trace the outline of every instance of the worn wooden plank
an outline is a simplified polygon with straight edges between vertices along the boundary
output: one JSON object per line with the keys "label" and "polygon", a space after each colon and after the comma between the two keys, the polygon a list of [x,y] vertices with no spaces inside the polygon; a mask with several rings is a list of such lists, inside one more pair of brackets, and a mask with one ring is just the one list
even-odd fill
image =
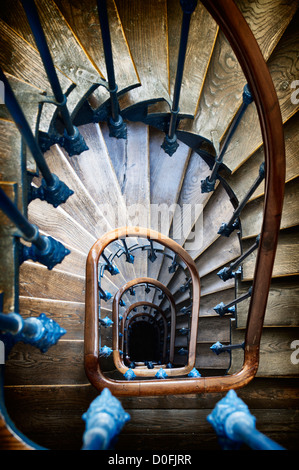
{"label": "worn wooden plank", "polygon": [[[246,81],[240,66],[224,34],[220,31],[217,38],[206,77],[196,118],[193,122],[181,122],[179,129],[202,135],[211,140],[211,132],[218,132],[215,136],[217,140],[221,141],[231,120],[241,103],[243,88]],[[294,2],[287,4],[281,0],[269,3],[265,1],[246,2],[242,0],[237,3],[255,36],[266,61],[270,57],[284,31],[290,22],[297,8]]]}
{"label": "worn wooden plank", "polygon": [[[234,192],[239,201],[242,201],[252,185],[259,172],[260,166],[264,160],[264,148],[262,145],[233,175],[225,175],[226,181]],[[298,176],[298,154],[299,136],[297,131],[299,124],[299,113],[295,113],[284,125],[285,150],[286,154],[286,182],[290,181]],[[264,184],[262,182],[253,194],[251,199],[261,196],[264,192]]]}
{"label": "worn wooden plank", "polygon": [[[137,0],[128,3],[126,0],[116,0],[116,4],[124,30],[140,80],[142,86],[131,91],[119,100],[120,106],[122,110],[141,101],[154,100],[169,99],[169,77],[167,31],[167,17],[166,0],[158,0],[156,3],[149,0]],[[154,16],[155,21],[151,21]]]}
{"label": "worn wooden plank", "polygon": [[[260,358],[259,367],[257,373],[257,377],[299,377],[299,367],[296,358],[296,353],[298,334],[297,328],[277,327],[273,328],[269,327],[263,329],[260,346]],[[238,349],[232,351],[232,364],[229,373],[237,372],[243,363],[244,351]],[[232,330],[232,344],[240,344],[244,339],[244,331],[240,330]]]}
{"label": "worn wooden plank", "polygon": [[201,297],[200,304],[200,311],[199,315],[201,316],[210,315],[215,315],[214,307],[220,303],[222,301],[225,305],[229,303],[235,299],[235,289],[231,288],[226,290],[214,293]]}
{"label": "worn wooden plank", "polygon": [[[283,209],[280,228],[284,229],[298,225],[299,221],[299,179],[297,178],[287,183],[285,187],[285,191]],[[246,238],[255,236],[259,234],[261,230],[263,215],[264,197],[262,196],[248,203],[245,207],[241,214],[242,234],[242,238]]]}
{"label": "worn wooden plank", "polygon": [[[191,17],[190,28],[184,67],[184,71],[180,95],[180,113],[195,116],[202,87],[213,49],[218,30],[218,26],[211,16],[200,2],[199,2]],[[170,71],[170,84],[171,96],[173,96],[179,46],[179,34],[183,14],[179,2],[167,1],[168,32]]]}
{"label": "worn wooden plank", "polygon": [[[19,274],[18,261],[18,246],[14,235],[16,231],[16,227],[4,213],[0,210],[0,253],[2,264],[2,268],[0,274],[0,291],[4,293],[3,302],[3,312],[8,313],[17,311],[18,307],[18,278]],[[10,199],[16,204],[17,202],[17,184],[12,182],[0,182],[1,188]]]}
{"label": "worn wooden plank", "polygon": [[235,282],[234,279],[230,279],[224,282],[217,275],[218,269],[201,278],[201,296],[207,295],[212,293],[214,292],[223,291],[230,288],[234,287]]}
{"label": "worn wooden plank", "polygon": [[[283,279],[272,279],[264,321],[264,326],[299,326],[299,314],[298,307],[299,287],[297,277],[290,277]],[[247,316],[249,307],[250,299],[247,299],[238,304],[237,309],[237,328],[243,328],[246,326]],[[241,282],[237,284],[237,295],[238,297],[248,291],[251,283]]]}
{"label": "worn wooden plank", "polygon": [[66,339],[60,339],[58,343],[50,348],[47,352],[42,354],[37,348],[20,342],[16,344],[12,350],[6,363],[5,372],[5,383],[8,385],[41,385],[64,384],[84,384],[88,383],[84,370],[84,345],[83,341],[70,341]]}
{"label": "worn wooden plank", "polygon": [[[299,260],[298,239],[297,228],[280,231],[278,242],[272,277],[287,276],[299,273]],[[252,254],[247,257],[242,266],[242,272],[243,280],[249,280],[253,279],[256,257],[256,249]],[[244,251],[246,251],[255,241],[251,239],[247,239],[242,242]]]}
{"label": "worn wooden plank", "polygon": [[82,277],[72,275],[61,271],[49,270],[45,267],[36,263],[26,262],[20,266],[20,295],[25,296],[68,301],[81,302],[85,302],[85,279]]}
{"label": "worn wooden plank", "polygon": [[[298,71],[299,65],[297,53],[299,42],[299,34],[297,26],[298,18],[296,14],[270,58],[268,62],[268,66],[277,94],[278,99],[280,106],[282,117],[284,123],[294,115],[298,111],[299,105],[296,101],[290,99],[291,95],[293,91],[291,85],[298,76]],[[255,105],[247,109],[238,128],[235,133],[227,150],[224,161],[230,170],[234,172],[262,145],[262,140],[260,128]]]}
{"label": "worn wooden plank", "polygon": [[[56,4],[87,54],[92,62],[107,80],[106,67],[98,13],[96,0],[87,0],[83,1],[79,0],[72,1],[71,3],[65,0],[54,0]],[[121,92],[132,87],[140,84],[138,76],[127,42],[114,0],[108,0],[107,5],[110,30],[116,82],[118,86],[118,91]]]}
{"label": "worn wooden plank", "polygon": [[229,238],[225,237],[220,237],[211,245],[195,260],[199,275],[202,277],[213,271],[223,265],[229,263],[233,260],[241,255],[241,251],[239,237],[238,233],[236,231],[231,234]]}

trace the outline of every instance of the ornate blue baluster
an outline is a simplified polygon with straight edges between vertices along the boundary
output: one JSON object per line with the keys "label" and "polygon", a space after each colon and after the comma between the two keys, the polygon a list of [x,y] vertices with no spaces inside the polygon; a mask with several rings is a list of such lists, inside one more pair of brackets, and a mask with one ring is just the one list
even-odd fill
{"label": "ornate blue baluster", "polygon": [[233,272],[239,265],[241,263],[255,250],[258,248],[260,236],[256,236],[256,242],[242,255],[238,258],[235,262],[231,263],[229,267],[226,267],[220,270],[217,274],[223,281],[225,281],[232,278],[236,276],[237,272]]}
{"label": "ornate blue baluster", "polygon": [[106,357],[106,358],[110,356],[112,354],[113,350],[109,347],[105,345],[102,347],[101,348],[99,352],[100,357]]}
{"label": "ornate blue baluster", "polygon": [[100,22],[103,45],[108,79],[111,105],[111,117],[108,122],[110,132],[110,136],[125,139],[127,136],[127,128],[119,112],[119,107],[117,93],[118,88],[115,79],[111,41],[109,23],[106,0],[97,0],[99,18]]}
{"label": "ornate blue baluster", "polygon": [[57,176],[51,173],[43,155],[32,132],[30,127],[20,106],[6,77],[1,68],[0,69],[0,80],[3,81],[5,88],[5,103],[13,119],[21,134],[24,138],[37,165],[43,177],[41,187],[33,191],[29,195],[29,199],[39,198],[46,201],[56,207],[67,200],[69,196],[73,194],[73,191],[68,188]]}
{"label": "ornate blue baluster", "polygon": [[150,240],[149,239],[150,245],[150,253],[148,257],[148,259],[152,262],[153,262],[157,259],[157,255],[155,254],[154,245],[153,247],[153,242]]}
{"label": "ornate blue baluster", "polygon": [[164,369],[162,368],[160,368],[155,375],[156,378],[161,379],[166,379],[168,376]]}
{"label": "ornate blue baluster", "polygon": [[56,101],[54,103],[60,108],[60,112],[65,128],[64,138],[60,142],[66,150],[70,156],[79,154],[88,149],[88,148],[83,138],[80,134],[77,128],[73,126],[66,102],[67,102],[66,97],[63,93],[47,43],[45,35],[41,26],[37,9],[34,0],[21,0],[24,9],[33,34],[47,75]]}
{"label": "ornate blue baluster", "polygon": [[134,264],[134,257],[133,255],[129,253],[129,249],[128,248],[125,240],[123,239],[121,240],[123,244],[124,249],[123,253],[124,252],[126,256],[126,262],[133,264]]}
{"label": "ornate blue baluster", "polygon": [[224,398],[218,402],[211,414],[207,418],[208,422],[212,425],[217,434],[221,446],[224,450],[239,449],[243,442],[251,448],[255,450],[285,450],[284,448],[257,430],[255,426],[256,420],[249,410],[247,405],[239,398],[234,390],[230,390]]}
{"label": "ornate blue baluster", "polygon": [[188,377],[201,377],[201,375],[197,370],[196,368],[193,368],[188,375]]}
{"label": "ornate blue baluster", "polygon": [[119,400],[113,396],[108,389],[104,389],[101,394],[91,404],[86,413],[82,414],[82,418],[85,422],[85,431],[83,435],[83,443],[82,450],[110,450],[114,445],[116,439],[126,422],[130,421],[130,415],[125,412]]}
{"label": "ornate blue baluster", "polygon": [[111,262],[103,252],[101,256],[104,258],[104,259],[106,263],[104,267],[105,270],[109,270],[107,271],[112,275],[120,274],[119,273],[119,271],[117,267],[111,263]]}
{"label": "ornate blue baluster", "polygon": [[19,236],[32,243],[30,247],[20,244],[20,264],[28,259],[32,259],[33,261],[37,261],[46,266],[50,270],[57,264],[62,262],[66,255],[67,255],[71,252],[67,249],[58,241],[49,236],[41,236],[37,227],[27,220],[1,188],[0,189],[0,208],[15,225],[20,232]]}
{"label": "ornate blue baluster", "polygon": [[234,349],[244,349],[245,344],[244,342],[240,344],[230,345],[223,345],[218,341],[209,348],[217,355],[221,354],[223,352],[229,352]]}
{"label": "ornate blue baluster", "polygon": [[178,263],[176,261],[176,256],[174,256],[172,264],[170,265],[168,269],[169,273],[175,273],[176,270],[178,266]]}
{"label": "ornate blue baluster", "polygon": [[218,230],[218,234],[228,237],[235,229],[239,228],[239,221],[238,219],[241,212],[252,195],[263,180],[265,175],[265,171],[264,162],[260,165],[259,173],[258,177],[250,189],[247,194],[234,212],[231,218],[228,223],[222,223],[220,229]]}
{"label": "ornate blue baluster", "polygon": [[100,285],[100,283],[98,286],[100,299],[105,300],[103,301],[107,301],[111,299],[112,298],[112,294],[107,291],[104,291]]}
{"label": "ornate blue baluster", "polygon": [[112,326],[113,322],[107,315],[106,317],[102,319],[103,318],[99,318],[99,320],[100,324],[104,326],[106,328]]}
{"label": "ornate blue baluster", "polygon": [[42,312],[38,317],[31,317],[24,320],[18,313],[8,313],[6,314],[0,313],[0,331],[5,332],[5,334],[0,335],[1,340],[6,344],[6,354],[8,354],[11,348],[19,341],[29,344],[38,348],[44,354],[49,348],[57,343],[61,336],[65,334],[66,330],[58,325],[54,320],[50,319]]}
{"label": "ornate blue baluster", "polygon": [[165,137],[163,144],[161,146],[168,155],[172,156],[178,148],[177,137],[175,133],[176,129],[179,110],[179,103],[184,67],[190,24],[191,16],[197,5],[197,0],[180,0],[181,7],[183,11],[183,17],[182,21],[179,51],[178,58],[173,100],[168,133]]}
{"label": "ornate blue baluster", "polygon": [[124,378],[127,380],[133,380],[137,377],[136,376],[132,369],[130,368],[129,368],[124,375]]}
{"label": "ornate blue baluster", "polygon": [[244,294],[238,298],[233,300],[233,301],[225,305],[223,302],[219,303],[218,305],[214,307],[214,311],[220,315],[221,316],[222,316],[226,313],[235,313],[235,307],[237,303],[239,303],[244,300],[251,296],[252,291],[252,287],[250,287],[247,293]]}
{"label": "ornate blue baluster", "polygon": [[227,135],[225,139],[221,149],[217,156],[210,176],[205,179],[201,181],[201,189],[202,193],[210,192],[214,190],[218,172],[219,168],[223,161],[224,155],[233,136],[238,126],[240,121],[246,110],[249,104],[252,103],[253,99],[250,91],[248,85],[245,85],[243,92],[243,102],[238,111],[231,125]]}

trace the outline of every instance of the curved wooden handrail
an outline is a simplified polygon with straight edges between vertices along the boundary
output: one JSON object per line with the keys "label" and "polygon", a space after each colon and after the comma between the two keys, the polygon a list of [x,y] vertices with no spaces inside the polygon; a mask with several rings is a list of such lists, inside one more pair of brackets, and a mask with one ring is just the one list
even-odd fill
{"label": "curved wooden handrail", "polygon": [[[126,322],[128,316],[134,308],[137,308],[141,306],[146,306],[150,308],[153,308],[162,316],[164,325],[164,342],[163,351],[162,362],[167,360],[166,359],[167,337],[168,332],[167,325],[167,320],[163,310],[160,306],[157,305],[152,302],[144,301],[138,301],[128,307],[128,309],[124,312],[123,316],[123,320],[120,327],[121,331],[124,335],[124,339],[125,337],[127,340],[128,327],[125,335],[124,330]],[[121,348],[124,349],[123,345],[121,345]],[[134,318],[139,314],[137,314],[132,318]],[[147,313],[142,313],[143,316]]]}
{"label": "curved wooden handrail", "polygon": [[[192,282],[193,296],[193,301],[191,319],[190,351],[188,359],[188,364],[185,369],[185,374],[189,372],[194,366],[196,357],[196,347],[198,320],[200,297],[200,281],[196,266],[193,260],[187,252],[178,244],[172,240],[156,231],[149,229],[137,227],[124,227],[112,231],[108,233],[94,244],[88,255],[86,265],[86,301],[85,330],[85,369],[87,376],[91,382],[96,388],[100,389],[107,387],[116,394],[126,389],[126,385],[132,382],[112,380],[105,376],[100,369],[98,357],[99,357],[99,343],[98,320],[99,303],[98,286],[98,262],[101,255],[104,250],[109,244],[118,239],[126,237],[142,237],[159,243],[169,248],[179,256],[189,269]],[[115,327],[113,332],[114,336],[113,343],[113,353],[114,363],[120,365],[118,347],[118,315],[113,307],[113,319]],[[128,283],[120,289],[114,298],[113,304],[118,305],[123,291],[134,285],[135,280]],[[138,278],[143,282],[150,282],[166,290],[165,286],[155,279],[147,278]],[[147,381],[143,380],[140,382],[144,388],[144,384],[148,384],[153,381],[159,383],[164,380],[168,381],[167,387],[171,387],[172,379],[159,379]],[[181,368],[174,369],[177,373]],[[134,385],[140,381],[134,380]]]}
{"label": "curved wooden handrail", "polygon": [[[170,303],[171,317],[170,346],[170,355],[169,359],[172,363],[174,354],[174,349],[176,326],[176,316],[175,303],[172,295],[168,288],[164,286],[161,282],[152,278],[145,277],[141,278],[137,278],[130,281],[120,288],[117,292],[114,297],[112,309],[112,318],[114,323],[112,340],[113,356],[115,366],[120,372],[125,373],[128,368],[124,370],[119,351],[119,330],[118,326],[119,324],[118,320],[119,316],[119,304],[121,299],[125,292],[134,286],[145,283],[151,285],[156,286],[164,292]],[[196,342],[190,345],[188,360],[188,364],[181,368],[177,368],[173,369],[178,375],[185,374],[191,371],[195,364],[196,352]],[[144,369],[143,371],[139,371],[139,375],[150,376],[156,375],[152,370]],[[175,375],[173,371],[170,375]]]}
{"label": "curved wooden handrail", "polygon": [[[285,153],[282,121],[278,98],[267,66],[254,36],[240,11],[232,0],[202,0],[203,4],[218,24],[226,36],[241,66],[254,99],[258,113],[263,139],[266,165],[264,211],[251,298],[250,303],[246,330],[243,367],[237,373],[220,377],[202,377],[183,379],[167,379],[146,381],[118,382],[108,379],[101,374],[98,364],[97,352],[90,344],[86,345],[85,361],[86,371],[91,381],[97,388],[101,389],[106,386],[117,395],[156,395],[227,391],[231,388],[240,388],[252,380],[258,370],[260,341],[275,257],[283,205],[285,177]],[[88,256],[87,275],[87,282],[90,282],[91,271],[88,267],[94,256],[93,252]],[[90,325],[90,319],[87,314],[87,326],[94,329],[95,325]]]}

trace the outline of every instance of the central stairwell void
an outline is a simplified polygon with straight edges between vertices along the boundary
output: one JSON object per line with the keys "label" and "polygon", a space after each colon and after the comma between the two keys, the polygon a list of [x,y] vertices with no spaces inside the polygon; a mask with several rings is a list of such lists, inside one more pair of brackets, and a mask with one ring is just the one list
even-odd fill
{"label": "central stairwell void", "polygon": [[[217,401],[233,388],[256,408],[262,423],[277,420],[273,429],[264,429],[283,445],[296,447],[296,432],[293,428],[278,438],[287,421],[296,424],[298,363],[291,359],[298,337],[298,186],[298,100],[290,99],[290,86],[298,77],[298,18],[297,1],[267,0],[180,0],[17,0],[0,2],[0,77],[5,89],[4,105],[0,105],[1,157],[1,254],[4,269],[0,275],[2,338],[6,348],[1,407],[4,448],[81,449],[85,412],[94,398],[107,388],[132,416],[119,437],[118,449],[196,450],[217,448],[217,440],[206,418]],[[29,333],[14,330],[16,313],[21,315]],[[32,333],[42,313],[43,342]]]}

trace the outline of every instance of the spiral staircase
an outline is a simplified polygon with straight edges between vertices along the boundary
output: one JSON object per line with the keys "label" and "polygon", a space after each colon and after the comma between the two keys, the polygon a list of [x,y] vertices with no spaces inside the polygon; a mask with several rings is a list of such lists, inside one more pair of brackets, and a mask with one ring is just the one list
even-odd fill
{"label": "spiral staircase", "polygon": [[[18,265],[19,236],[13,223],[1,212],[1,272],[2,312],[19,312],[24,319],[44,313],[67,331],[45,354],[29,344],[16,343],[5,362],[0,447],[4,449],[42,448],[73,451],[81,447],[84,426],[82,415],[104,386],[110,387],[131,417],[117,440],[116,450],[217,450],[217,437],[205,418],[227,389],[234,388],[252,410],[260,430],[290,450],[298,448],[298,334],[299,266],[298,233],[299,214],[298,181],[298,79],[299,21],[296,1],[238,0],[234,1],[251,29],[270,72],[277,95],[282,118],[286,158],[284,202],[265,317],[262,324],[258,368],[242,381],[234,383],[246,355],[250,302],[258,302],[252,293],[255,283],[267,296],[268,288],[262,286],[263,275],[254,281],[266,200],[264,162],[268,144],[264,145],[259,118],[259,107],[247,87],[247,80],[224,28],[220,28],[209,10],[209,2],[199,2],[191,16],[179,96],[179,108],[174,106],[180,57],[180,29],[185,15],[178,0],[107,0],[108,17],[121,126],[113,128],[113,100],[109,101],[108,70],[96,0],[40,0],[36,3],[39,16],[73,122],[87,145],[83,152],[71,155],[55,133],[63,124],[21,0],[1,1],[1,35],[0,64],[38,142],[50,170],[74,192],[57,208],[34,195],[43,178],[6,105],[0,107],[1,188],[42,235],[62,242],[67,254],[51,269],[29,258]],[[151,336],[156,347],[140,354]],[[173,121],[175,132],[169,135]]]}

